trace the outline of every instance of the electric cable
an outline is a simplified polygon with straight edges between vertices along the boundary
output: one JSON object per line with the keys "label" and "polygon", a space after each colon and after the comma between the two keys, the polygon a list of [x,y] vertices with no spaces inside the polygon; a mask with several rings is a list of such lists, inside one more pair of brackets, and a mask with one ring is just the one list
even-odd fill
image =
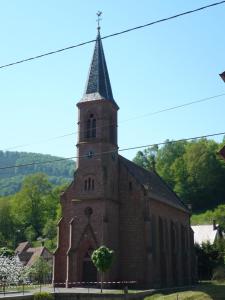
{"label": "electric cable", "polygon": [[[168,17],[161,19],[142,25],[131,28],[118,32],[104,36],[100,39],[105,39],[116,36],[120,35],[136,30],[141,29],[145,27],[151,26],[159,23],[167,21],[186,15],[190,14],[207,9],[213,7],[223,4],[225,4],[225,0],[223,1],[217,2],[191,10],[184,12]],[[94,39],[74,45],[59,49],[41,54],[31,57],[27,58],[0,66],[0,69],[13,66],[19,64],[37,59],[65,51],[92,43],[96,41],[96,39]]]}
{"label": "electric cable", "polygon": [[[204,98],[196,100],[196,101],[187,102],[182,104],[162,109],[152,112],[146,113],[146,114],[130,118],[119,122],[119,124],[134,120],[139,119],[146,117],[155,115],[169,111],[199,103],[208,101],[216,99],[220,97],[225,96],[225,93],[221,93],[223,94],[220,94]],[[66,134],[48,138],[32,143],[23,144],[14,146],[8,147],[2,150],[3,151],[8,151],[10,150],[19,148],[33,145],[37,144],[41,144],[47,142],[48,142],[59,139],[78,134],[79,132],[83,134],[84,132],[84,134],[88,131],[86,130],[80,130],[82,131],[77,131]],[[106,127],[117,126],[117,124],[113,123],[110,124],[102,126],[96,126],[95,129],[104,128]],[[81,121],[80,124],[82,124]]]}
{"label": "electric cable", "polygon": [[[122,152],[130,150],[132,150],[144,148],[155,146],[155,145],[160,146],[170,143],[175,143],[187,141],[191,140],[195,140],[205,138],[217,136],[221,135],[225,135],[225,132],[219,132],[221,133],[216,133],[198,136],[186,138],[184,138],[176,140],[165,140],[167,141],[152,144],[148,144],[139,146],[130,147],[121,149],[117,149],[117,147],[115,150],[105,151],[93,154],[93,157],[100,156],[100,155],[113,153]],[[57,159],[44,161],[40,162],[34,162],[22,164],[8,166],[0,167],[0,170],[4,170],[14,168],[25,167],[35,165],[39,165],[44,164],[53,163],[61,161],[76,159],[81,158],[90,158],[90,154],[85,154],[87,155],[77,156],[73,156],[65,158],[61,158]]]}

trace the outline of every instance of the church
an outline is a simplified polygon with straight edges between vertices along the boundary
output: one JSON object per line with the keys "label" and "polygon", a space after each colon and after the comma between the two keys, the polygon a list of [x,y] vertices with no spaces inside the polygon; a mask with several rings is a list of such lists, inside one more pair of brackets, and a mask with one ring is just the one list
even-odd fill
{"label": "church", "polygon": [[77,168],[72,183],[61,195],[62,217],[58,225],[58,244],[54,256],[54,267],[53,284],[68,287],[77,286],[77,282],[95,282],[101,280],[91,260],[93,250],[104,244],[115,252],[114,259],[111,269],[104,276],[104,281],[110,282],[131,281],[136,281],[138,287],[154,288],[178,286],[193,284],[195,277],[195,263],[193,231],[190,226],[190,212],[188,208],[160,177],[156,172],[146,170],[118,154],[117,131],[117,114],[119,107],[113,96],[112,90],[100,34],[100,27],[98,31],[84,95],[77,104],[78,114]]}

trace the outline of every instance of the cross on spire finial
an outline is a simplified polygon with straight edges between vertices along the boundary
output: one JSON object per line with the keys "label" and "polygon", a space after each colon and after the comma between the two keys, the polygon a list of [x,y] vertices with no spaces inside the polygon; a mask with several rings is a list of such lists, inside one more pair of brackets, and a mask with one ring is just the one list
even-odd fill
{"label": "cross on spire finial", "polygon": [[99,17],[103,14],[102,13],[101,11],[98,11],[96,14],[98,18],[96,21],[97,21],[98,25],[97,29],[99,33],[101,27],[100,26],[100,21],[103,20]]}

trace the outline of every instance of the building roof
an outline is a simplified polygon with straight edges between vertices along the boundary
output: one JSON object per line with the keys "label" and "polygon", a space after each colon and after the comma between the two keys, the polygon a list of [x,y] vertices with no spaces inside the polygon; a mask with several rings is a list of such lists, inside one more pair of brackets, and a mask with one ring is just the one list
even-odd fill
{"label": "building roof", "polygon": [[20,254],[21,253],[30,247],[30,243],[27,241],[25,242],[23,242],[19,243],[19,244],[16,249],[15,252],[16,254]]}
{"label": "building roof", "polygon": [[147,171],[147,170],[139,166],[133,162],[128,160],[125,158],[119,155],[119,160],[138,181],[148,192],[149,194],[153,199],[160,200],[168,204],[189,212],[188,208],[187,207],[181,200],[169,187],[156,172],[151,171]]}
{"label": "building roof", "polygon": [[225,145],[219,152],[219,153],[221,156],[221,158],[222,156],[225,161]]}
{"label": "building roof", "polygon": [[213,244],[216,238],[217,234],[217,230],[216,228],[215,230],[213,225],[194,225],[196,226],[191,226],[193,231],[194,231],[194,242],[200,245],[203,243],[209,242],[212,244]]}
{"label": "building roof", "polygon": [[100,32],[98,32],[97,36],[93,55],[90,67],[87,81],[84,94],[80,102],[96,100],[107,100],[112,102],[116,104],[113,97],[108,71],[105,59],[104,52],[101,40]]}
{"label": "building roof", "polygon": [[29,248],[27,251],[31,253],[31,256],[26,265],[28,266],[32,266],[36,261],[39,257],[40,258],[44,249],[44,247],[37,247],[35,248]]}
{"label": "building roof", "polygon": [[36,248],[31,247],[30,243],[28,242],[23,242],[19,244],[15,251],[19,258],[22,263],[27,266],[31,266],[35,263],[37,259],[41,257],[44,251],[47,251],[51,256],[51,254],[48,250],[48,249],[43,246],[39,247],[34,247]]}

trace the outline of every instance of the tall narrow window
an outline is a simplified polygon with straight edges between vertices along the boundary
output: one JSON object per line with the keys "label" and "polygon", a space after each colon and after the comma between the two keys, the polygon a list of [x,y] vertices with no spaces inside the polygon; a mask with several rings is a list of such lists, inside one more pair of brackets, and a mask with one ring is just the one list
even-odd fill
{"label": "tall narrow window", "polygon": [[84,187],[85,192],[87,189],[87,185],[88,187],[87,182],[87,180],[85,180]]}
{"label": "tall narrow window", "polygon": [[92,189],[91,188],[91,178],[88,178],[88,190]]}
{"label": "tall narrow window", "polygon": [[114,144],[115,142],[115,129],[116,125],[115,122],[111,116],[110,121],[109,127],[110,133],[110,142]]}
{"label": "tall narrow window", "polygon": [[87,123],[86,136],[88,138],[90,138],[91,132],[91,119],[88,119]]}
{"label": "tall narrow window", "polygon": [[87,119],[86,132],[86,138],[89,138],[96,137],[96,119],[95,119],[93,114],[90,114],[88,121]]}
{"label": "tall narrow window", "polygon": [[129,182],[129,190],[132,191],[132,182]]}
{"label": "tall narrow window", "polygon": [[96,137],[96,119],[92,119],[92,130],[91,135],[92,137]]}

